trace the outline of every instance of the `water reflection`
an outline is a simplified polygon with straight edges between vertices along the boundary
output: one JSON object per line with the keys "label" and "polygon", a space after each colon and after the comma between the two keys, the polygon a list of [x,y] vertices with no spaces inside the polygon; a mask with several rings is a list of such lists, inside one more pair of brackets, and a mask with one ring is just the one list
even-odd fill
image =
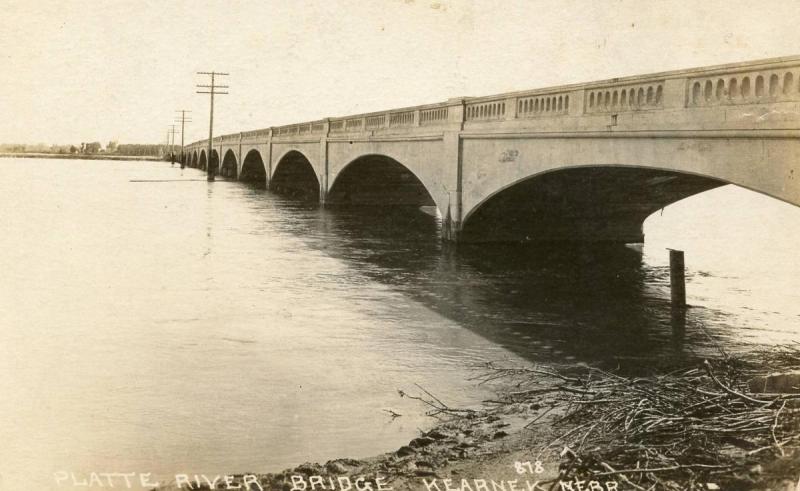
{"label": "water reflection", "polygon": [[414,208],[337,208],[320,210],[290,202],[284,204],[303,216],[293,232],[329,255],[346,261],[373,279],[393,287],[438,313],[532,361],[600,363],[632,370],[649,367],[656,363],[685,363],[715,352],[721,343],[732,343],[724,313],[698,307],[673,312],[668,295],[668,268],[645,264],[640,247],[609,244],[492,245],[488,244],[450,246],[439,241],[439,220]]}

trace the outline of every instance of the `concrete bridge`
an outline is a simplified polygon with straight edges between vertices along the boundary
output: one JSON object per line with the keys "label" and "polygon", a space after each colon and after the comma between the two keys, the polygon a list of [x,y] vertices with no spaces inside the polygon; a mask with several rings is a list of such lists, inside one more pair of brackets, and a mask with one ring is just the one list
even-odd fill
{"label": "concrete bridge", "polygon": [[319,201],[322,205],[393,205],[436,206],[443,220],[443,239],[469,242],[544,240],[643,242],[642,224],[650,214],[678,200],[726,184],[734,184],[800,206],[800,56],[668,72],[481,97],[454,98],[445,102],[235,133],[214,138],[210,157],[207,140],[187,145],[186,164],[204,169],[211,164],[224,177],[257,182],[277,191]]}

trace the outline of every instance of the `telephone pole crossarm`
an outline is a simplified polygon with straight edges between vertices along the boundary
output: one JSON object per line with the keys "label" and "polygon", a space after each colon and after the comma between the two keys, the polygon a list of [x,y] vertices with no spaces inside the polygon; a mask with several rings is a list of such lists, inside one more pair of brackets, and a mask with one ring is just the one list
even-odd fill
{"label": "telephone pole crossarm", "polygon": [[[177,125],[173,124],[169,126],[171,128],[168,132],[168,142],[167,142],[170,147],[171,161],[171,165],[175,166],[174,165],[175,161],[175,154],[174,143],[175,135],[177,131],[175,127]],[[172,139],[170,144],[169,136],[171,135]]]}
{"label": "telephone pole crossarm", "polygon": [[219,163],[212,165],[213,137],[214,95],[226,95],[229,93],[217,89],[229,89],[228,85],[216,85],[216,76],[226,76],[230,73],[210,71],[212,72],[197,72],[197,74],[210,76],[210,85],[202,84],[197,84],[197,88],[202,89],[209,89],[196,91],[199,94],[210,94],[210,100],[209,135],[208,141],[207,176],[207,181],[214,181],[216,171],[216,167]]}
{"label": "telephone pole crossarm", "polygon": [[191,113],[191,110],[181,109],[183,110],[177,110],[175,111],[181,113],[180,120],[175,120],[176,123],[179,122],[181,123],[181,159],[180,157],[182,170],[186,164],[184,138],[185,124],[193,122],[189,119],[187,119],[187,113]]}

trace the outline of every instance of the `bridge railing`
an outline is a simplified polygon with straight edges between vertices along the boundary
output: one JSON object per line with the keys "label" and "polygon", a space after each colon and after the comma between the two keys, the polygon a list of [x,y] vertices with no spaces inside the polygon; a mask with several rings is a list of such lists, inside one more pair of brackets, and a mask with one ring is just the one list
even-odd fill
{"label": "bridge railing", "polygon": [[329,119],[329,134],[368,132],[372,133],[386,131],[403,131],[420,126],[431,126],[448,124],[453,122],[450,118],[449,106],[453,103],[443,103],[397,109],[387,111],[375,112]]}
{"label": "bridge railing", "polygon": [[741,70],[707,74],[688,78],[686,100],[687,107],[768,103],[786,101],[800,101],[800,64],[772,67],[754,70]]}
{"label": "bridge railing", "polygon": [[264,140],[269,138],[271,134],[271,128],[263,128],[265,129],[254,130],[242,132],[242,141]]}
{"label": "bridge railing", "polygon": [[742,105],[800,101],[800,57],[789,57],[667,72],[479,97],[452,99],[446,102],[340,117],[256,130],[215,138],[215,143],[242,140],[261,140],[307,136],[332,136],[359,133],[373,134],[415,131],[419,127],[445,127],[449,125],[482,126],[511,121],[535,125],[540,118],[574,118],[669,110],[691,110],[720,105]]}
{"label": "bridge railing", "polygon": [[585,114],[598,113],[616,113],[630,111],[660,109],[664,108],[664,89],[665,81],[661,79],[631,84],[612,85],[584,90],[584,110]]}
{"label": "bridge railing", "polygon": [[304,135],[319,135],[324,133],[324,120],[315,121],[276,127],[271,128],[272,133],[271,134],[272,137],[286,137]]}

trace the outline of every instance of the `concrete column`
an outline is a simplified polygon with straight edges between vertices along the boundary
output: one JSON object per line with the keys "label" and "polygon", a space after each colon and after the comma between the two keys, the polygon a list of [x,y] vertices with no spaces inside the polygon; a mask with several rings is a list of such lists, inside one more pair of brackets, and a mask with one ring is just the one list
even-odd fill
{"label": "concrete column", "polygon": [[513,120],[517,118],[518,103],[516,97],[510,97],[505,100],[505,111],[504,120]]}
{"label": "concrete column", "polygon": [[462,162],[462,151],[460,131],[446,131],[443,136],[444,154],[444,160],[441,164],[445,167],[444,186],[448,193],[448,202],[441,205],[445,208],[441,210],[443,217],[442,239],[446,241],[457,242],[461,231],[462,213],[462,183],[463,179]]}
{"label": "concrete column", "polygon": [[573,91],[569,93],[569,109],[568,114],[572,116],[580,116],[584,114],[585,90],[579,90]]}
{"label": "concrete column", "polygon": [[463,124],[465,120],[465,102],[463,98],[452,98],[447,100],[448,106],[448,123],[457,124],[459,129],[463,128]]}
{"label": "concrete column", "polygon": [[239,135],[237,164],[236,173],[237,180],[240,180],[242,167],[243,167],[242,148],[242,134],[240,131]]}
{"label": "concrete column", "polygon": [[323,132],[320,138],[320,157],[324,172],[319,176],[320,188],[319,200],[320,206],[324,207],[326,203],[327,199],[329,180],[328,142],[327,138],[330,128],[330,123],[329,119],[326,119],[323,124]]}
{"label": "concrete column", "polygon": [[445,169],[443,184],[448,192],[448,203],[441,205],[448,207],[441,210],[444,220],[442,232],[442,239],[448,241],[457,241],[461,229],[462,215],[462,186],[463,182],[462,161],[462,151],[460,133],[463,129],[465,118],[465,102],[463,98],[448,99],[448,126],[443,133],[444,159],[442,163]]}
{"label": "concrete column", "polygon": [[688,100],[687,88],[688,78],[683,78],[679,79],[669,79],[664,82],[663,107],[666,109],[674,109],[686,107]]}
{"label": "concrete column", "polygon": [[269,189],[272,175],[272,145],[273,127],[269,128],[266,144],[266,160],[267,158],[266,166],[267,174],[266,183],[267,189]]}

